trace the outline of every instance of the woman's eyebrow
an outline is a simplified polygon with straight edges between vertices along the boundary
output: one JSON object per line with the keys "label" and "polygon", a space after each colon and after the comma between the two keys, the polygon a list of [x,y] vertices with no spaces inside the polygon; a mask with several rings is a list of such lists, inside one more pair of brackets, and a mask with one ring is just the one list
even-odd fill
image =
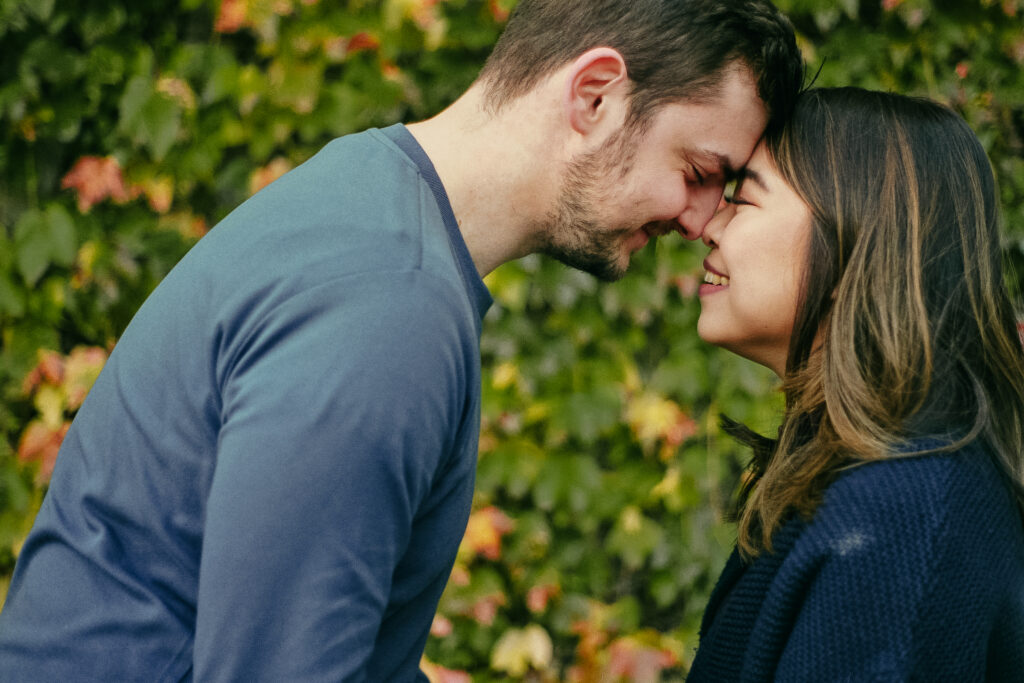
{"label": "woman's eyebrow", "polygon": [[737,180],[742,183],[746,182],[748,180],[752,182],[765,192],[770,192],[770,191],[764,179],[764,177],[755,170],[746,168],[739,171],[737,175]]}

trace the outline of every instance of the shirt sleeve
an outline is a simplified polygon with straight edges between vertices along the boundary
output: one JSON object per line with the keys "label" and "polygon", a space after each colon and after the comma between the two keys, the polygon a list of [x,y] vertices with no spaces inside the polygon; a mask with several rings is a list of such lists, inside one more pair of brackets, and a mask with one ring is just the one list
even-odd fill
{"label": "shirt sleeve", "polygon": [[217,463],[207,505],[201,561],[194,652],[195,680],[359,681],[365,679],[365,667],[388,601],[392,574],[407,545],[412,521],[452,443],[465,409],[467,315],[457,304],[460,293],[446,283],[418,271],[370,277],[351,277],[301,293],[284,302],[225,350],[232,355],[223,388],[223,420],[217,451]]}

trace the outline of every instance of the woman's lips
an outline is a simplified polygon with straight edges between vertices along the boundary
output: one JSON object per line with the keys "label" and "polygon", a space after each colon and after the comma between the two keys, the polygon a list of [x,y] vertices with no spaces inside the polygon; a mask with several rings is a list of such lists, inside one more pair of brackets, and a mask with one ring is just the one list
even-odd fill
{"label": "woman's lips", "polygon": [[712,266],[705,259],[703,266],[705,271],[704,282],[698,287],[698,294],[702,296],[723,290],[729,285],[730,280],[728,276]]}

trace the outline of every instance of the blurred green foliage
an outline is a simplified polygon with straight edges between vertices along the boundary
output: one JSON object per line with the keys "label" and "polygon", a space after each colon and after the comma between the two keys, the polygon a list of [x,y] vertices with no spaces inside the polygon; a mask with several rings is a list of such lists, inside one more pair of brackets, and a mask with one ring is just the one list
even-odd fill
{"label": "blurred green foliage", "polygon": [[[310,156],[331,138],[360,129],[429,117],[459,95],[472,82],[515,0],[154,0],[149,2],[0,0],[0,576],[5,583],[42,496],[64,430],[108,351],[145,297],[197,238],[251,193]],[[668,237],[640,255],[630,276],[610,286],[536,256],[501,267],[487,279],[497,301],[483,332],[484,398],[477,503],[427,648],[426,670],[434,681],[680,680],[693,654],[701,610],[734,537],[725,515],[745,456],[716,426],[720,411],[768,432],[782,409],[776,383],[766,370],[701,344],[694,331],[699,307],[694,297],[704,249]],[[971,123],[988,150],[1001,185],[1007,225],[1006,256],[1024,270],[1024,0],[779,0],[797,29],[802,48],[819,85],[850,84],[925,95],[950,103]]]}

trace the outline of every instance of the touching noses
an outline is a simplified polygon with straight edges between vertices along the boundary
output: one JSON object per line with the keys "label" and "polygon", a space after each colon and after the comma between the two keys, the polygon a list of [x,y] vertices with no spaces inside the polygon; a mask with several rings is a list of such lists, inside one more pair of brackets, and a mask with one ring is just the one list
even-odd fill
{"label": "touching noses", "polygon": [[693,240],[701,239],[705,235],[707,228],[726,204],[721,188],[695,188],[688,192],[683,209],[679,215],[677,220],[681,227],[681,232],[686,239]]}
{"label": "touching noses", "polygon": [[702,239],[706,246],[713,248],[717,247],[721,233],[732,217],[735,211],[735,205],[729,203],[723,198],[719,203],[718,207],[714,215],[708,223],[702,233]]}

